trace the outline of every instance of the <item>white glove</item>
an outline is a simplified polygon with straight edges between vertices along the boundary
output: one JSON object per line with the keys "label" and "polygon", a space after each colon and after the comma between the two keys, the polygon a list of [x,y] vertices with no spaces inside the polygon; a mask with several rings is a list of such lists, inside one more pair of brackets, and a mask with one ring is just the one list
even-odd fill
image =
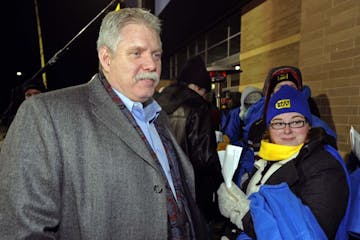
{"label": "white glove", "polygon": [[221,184],[217,192],[218,198],[219,209],[221,213],[224,217],[230,218],[230,221],[243,231],[242,217],[243,218],[249,210],[250,200],[248,200],[246,195],[237,187],[235,183],[232,182],[231,187],[228,189],[224,183]]}

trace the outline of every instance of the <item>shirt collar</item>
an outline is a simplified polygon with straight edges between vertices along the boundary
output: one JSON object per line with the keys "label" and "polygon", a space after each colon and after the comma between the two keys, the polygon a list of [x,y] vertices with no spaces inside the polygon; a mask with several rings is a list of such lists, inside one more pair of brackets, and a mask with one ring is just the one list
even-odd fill
{"label": "shirt collar", "polygon": [[124,104],[131,113],[141,120],[145,122],[153,123],[157,118],[158,117],[161,110],[161,106],[153,99],[152,99],[144,106],[144,104],[140,102],[136,102],[131,100],[120,92],[118,91],[114,88],[112,88],[114,91],[119,97],[123,102]]}

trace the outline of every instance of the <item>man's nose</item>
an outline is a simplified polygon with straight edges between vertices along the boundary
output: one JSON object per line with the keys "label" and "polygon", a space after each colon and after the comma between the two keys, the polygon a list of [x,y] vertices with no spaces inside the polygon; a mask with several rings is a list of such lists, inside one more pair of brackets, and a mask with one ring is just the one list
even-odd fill
{"label": "man's nose", "polygon": [[153,55],[154,54],[146,54],[144,57],[143,62],[142,64],[144,69],[149,71],[153,71],[156,70],[157,64],[157,62]]}

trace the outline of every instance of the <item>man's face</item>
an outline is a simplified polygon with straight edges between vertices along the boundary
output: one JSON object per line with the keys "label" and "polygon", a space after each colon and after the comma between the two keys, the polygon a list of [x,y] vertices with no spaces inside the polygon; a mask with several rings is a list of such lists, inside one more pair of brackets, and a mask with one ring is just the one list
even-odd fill
{"label": "man's face", "polygon": [[27,99],[34,95],[40,94],[41,92],[40,90],[32,88],[30,88],[26,90],[25,93],[25,99]]}
{"label": "man's face", "polygon": [[99,56],[103,69],[104,73],[110,84],[110,85],[130,99],[139,102],[145,102],[152,96],[159,81],[161,70],[161,52],[162,54],[160,39],[155,31],[143,25],[135,24],[128,24],[122,29],[121,33],[122,39],[118,45],[116,52],[112,56],[106,47],[101,48],[99,52]]}

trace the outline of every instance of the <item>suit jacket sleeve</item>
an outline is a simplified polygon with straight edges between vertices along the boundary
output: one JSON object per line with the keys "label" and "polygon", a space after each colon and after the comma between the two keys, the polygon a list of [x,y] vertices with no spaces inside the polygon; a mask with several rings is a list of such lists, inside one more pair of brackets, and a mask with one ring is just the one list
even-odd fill
{"label": "suit jacket sleeve", "polygon": [[9,130],[0,155],[0,166],[1,176],[5,176],[0,183],[0,234],[3,239],[17,239],[32,238],[41,239],[52,239],[56,237],[54,233],[59,224],[60,187],[62,167],[59,161],[59,152],[56,147],[57,141],[50,117],[44,112],[39,111],[40,102],[35,103],[32,98],[24,102],[20,108]]}

